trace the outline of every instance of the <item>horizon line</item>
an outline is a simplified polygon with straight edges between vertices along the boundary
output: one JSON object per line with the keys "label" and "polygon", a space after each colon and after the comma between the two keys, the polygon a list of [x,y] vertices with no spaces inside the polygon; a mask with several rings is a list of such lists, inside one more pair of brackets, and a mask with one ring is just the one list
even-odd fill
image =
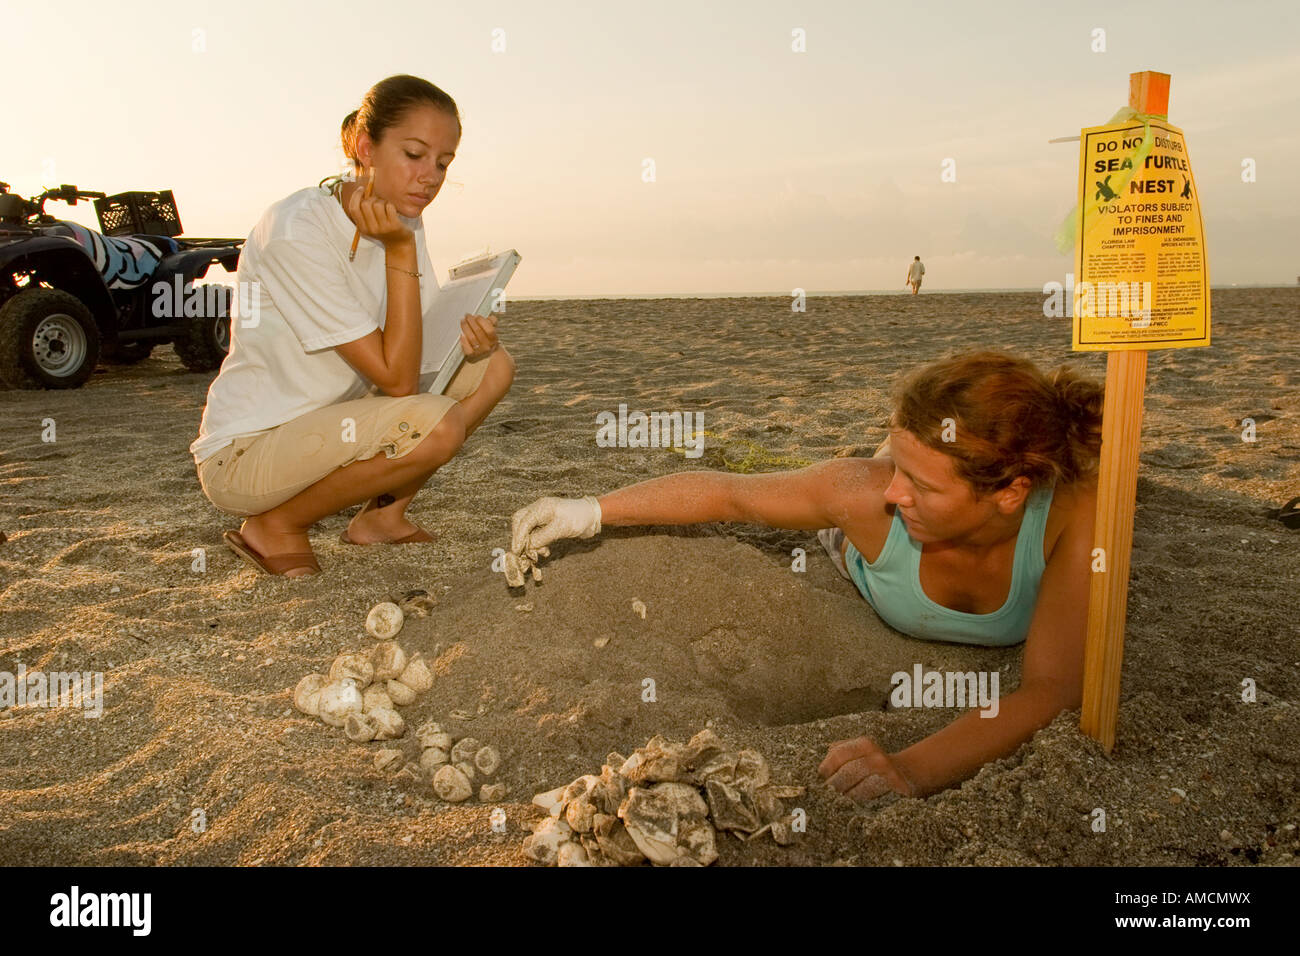
{"label": "horizon line", "polygon": [[[708,299],[731,298],[792,298],[790,292],[723,292],[717,293],[695,292],[662,292],[658,293],[609,293],[520,295],[515,297],[506,296],[512,301],[536,301],[646,299],[686,299],[695,298]],[[1046,294],[1040,287],[999,287],[965,288],[957,287],[930,290],[927,294],[1012,293],[1025,293]],[[883,295],[912,297],[908,290],[890,290],[805,291],[805,297],[842,297]],[[1241,289],[1288,289],[1300,287],[1300,278],[1296,284],[1278,284],[1272,283],[1211,285],[1210,290]]]}

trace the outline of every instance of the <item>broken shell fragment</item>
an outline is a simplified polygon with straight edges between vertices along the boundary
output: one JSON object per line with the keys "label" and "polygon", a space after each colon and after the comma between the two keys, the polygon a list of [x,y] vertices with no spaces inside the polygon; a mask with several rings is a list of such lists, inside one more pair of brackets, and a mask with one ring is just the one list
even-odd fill
{"label": "broken shell fragment", "polygon": [[366,630],[373,636],[382,641],[391,640],[401,629],[404,622],[404,615],[402,609],[391,602],[383,602],[372,607],[367,616],[366,623]]}
{"label": "broken shell fragment", "polygon": [[332,681],[338,681],[347,678],[353,680],[359,688],[363,689],[372,683],[374,675],[374,669],[369,659],[363,654],[344,653],[339,655],[331,665],[329,676]]}
{"label": "broken shell fragment", "polygon": [[793,844],[795,840],[790,824],[785,820],[778,820],[771,823],[771,832],[774,840],[778,845],[785,846]]}
{"label": "broken shell fragment", "polygon": [[[709,808],[693,785],[667,781],[648,788],[633,787],[618,814],[639,850],[654,863],[668,866],[684,852],[698,852],[707,856],[707,842],[693,825],[683,826],[697,820],[703,823]],[[688,837],[689,848],[679,847],[679,838]]]}
{"label": "broken shell fragment", "polygon": [[613,815],[597,814],[594,820],[593,832],[597,843],[604,858],[612,864],[620,866],[633,866],[643,862],[645,857],[620,820]]}
{"label": "broken shell fragment", "polygon": [[402,751],[396,749],[386,748],[378,751],[375,756],[374,763],[375,768],[382,772],[395,772],[400,769],[403,763]]}
{"label": "broken shell fragment", "polygon": [[424,617],[429,615],[438,602],[436,598],[423,589],[417,589],[406,592],[399,604],[405,616]]}
{"label": "broken shell fragment", "polygon": [[770,771],[764,758],[755,750],[740,750],[737,756],[738,758],[734,776],[736,783],[754,789],[767,785],[770,781]]}
{"label": "broken shell fragment", "polygon": [[714,776],[706,782],[706,788],[709,810],[715,826],[719,829],[750,833],[758,829],[760,825],[758,814],[752,803],[741,788]]}
{"label": "broken shell fragment", "polygon": [[429,743],[425,741],[434,735],[443,733],[443,729],[441,725],[434,721],[430,720],[422,723],[415,733],[416,738],[420,743],[422,747],[439,746],[438,744]]}
{"label": "broken shell fragment", "polygon": [[349,713],[345,721],[344,728],[347,737],[355,742],[367,742],[375,738],[378,730],[375,720],[367,713]]}
{"label": "broken shell fragment", "polygon": [[481,802],[488,803],[502,801],[508,794],[508,787],[504,782],[482,784],[479,790],[479,798]]}
{"label": "broken shell fragment", "polygon": [[589,791],[589,798],[591,802],[600,812],[611,815],[617,815],[618,808],[626,797],[627,789],[627,781],[606,764],[599,778]]}
{"label": "broken shell fragment", "polygon": [[353,680],[346,678],[326,685],[320,692],[318,699],[318,715],[327,725],[342,728],[348,715],[362,711],[362,694]]}
{"label": "broken shell fragment", "polygon": [[589,792],[581,794],[566,803],[564,818],[572,830],[578,833],[591,833],[594,828],[594,818],[600,809],[592,802]]}
{"label": "broken shell fragment", "polygon": [[477,739],[470,737],[464,737],[453,746],[451,750],[451,758],[453,762],[472,761],[476,753],[483,745]]}
{"label": "broken shell fragment", "polygon": [[532,834],[523,840],[523,851],[527,857],[547,865],[552,865],[557,861],[560,847],[571,840],[572,831],[564,821],[548,817],[537,824]]}
{"label": "broken shell fragment", "polygon": [[681,745],[672,743],[657,734],[642,748],[635,752],[632,758],[625,762],[621,771],[632,784],[679,781],[687,775],[684,749]]}
{"label": "broken shell fragment", "polygon": [[478,749],[474,755],[473,762],[478,771],[485,776],[490,776],[494,774],[500,765],[500,758],[495,748],[487,745]]}
{"label": "broken shell fragment", "polygon": [[402,683],[418,694],[429,690],[433,684],[433,675],[421,654],[417,652],[409,658],[408,664],[397,679]]}
{"label": "broken shell fragment", "polygon": [[524,586],[525,582],[524,571],[519,556],[508,550],[504,556],[504,567],[507,584],[512,588]]}
{"label": "broken shell fragment", "polygon": [[396,739],[404,735],[406,728],[405,721],[394,709],[381,707],[370,711],[366,714],[374,721],[377,730],[375,738],[379,740]]}
{"label": "broken shell fragment", "polygon": [[294,696],[295,707],[302,713],[312,716],[318,716],[318,701],[320,692],[329,682],[329,678],[325,674],[313,673],[302,678],[295,687]]}
{"label": "broken shell fragment", "polygon": [[544,793],[538,794],[533,797],[531,803],[548,812],[552,818],[557,818],[561,815],[564,804],[563,795],[569,785],[565,785]]}
{"label": "broken shell fragment", "polygon": [[683,744],[656,735],[626,758],[616,752],[609,753],[599,775],[585,774],[554,790],[536,795],[532,802],[549,813],[526,842],[531,858],[556,861],[561,854],[578,866],[584,855],[589,866],[633,866],[648,859],[655,865],[708,866],[717,860],[719,833],[727,829],[746,842],[771,831],[779,846],[795,840],[792,819],[780,800],[805,793],[804,788],[772,785],[768,762],[755,750],[729,751],[713,731],[705,729]]}
{"label": "broken shell fragment", "polygon": [[561,796],[561,801],[566,804],[570,801],[589,792],[600,780],[596,775],[586,774],[574,780],[563,789]]}
{"label": "broken shell fragment", "polygon": [[643,621],[646,617],[647,607],[640,599],[633,599],[631,607],[633,612],[639,616]]}
{"label": "broken shell fragment", "polygon": [[408,658],[404,650],[395,641],[383,641],[375,646],[371,652],[371,659],[374,670],[374,681],[380,682],[398,678],[407,665]]}
{"label": "broken shell fragment", "polygon": [[381,708],[392,709],[393,701],[382,684],[370,684],[363,693],[363,711],[367,713],[373,710]]}
{"label": "broken shell fragment", "polygon": [[416,692],[398,680],[392,679],[386,682],[384,686],[387,694],[392,703],[398,706],[406,706],[414,702],[417,696]]}
{"label": "broken shell fragment", "polygon": [[422,753],[419,762],[421,768],[430,773],[434,773],[441,767],[448,764],[449,760],[447,752],[438,748],[427,748]]}
{"label": "broken shell fragment", "polygon": [[[707,820],[702,818],[689,818],[679,821],[678,845],[683,854],[671,865],[697,865],[708,866],[718,858],[715,827]],[[692,863],[683,863],[689,859]]]}
{"label": "broken shell fragment", "polygon": [[585,867],[592,866],[585,848],[579,844],[569,841],[560,845],[557,852],[557,865],[561,867]]}
{"label": "broken shell fragment", "polygon": [[693,775],[698,782],[703,783],[714,777],[729,781],[734,779],[739,759],[738,754],[723,751],[717,754],[695,767]]}
{"label": "broken shell fragment", "polygon": [[428,748],[429,747],[440,749],[450,754],[452,748],[454,743],[452,735],[444,732],[438,732],[427,734],[420,739],[421,746]]}
{"label": "broken shell fragment", "polygon": [[688,767],[694,768],[712,759],[722,753],[725,749],[723,743],[711,729],[706,729],[699,732],[688,741],[683,755]]}
{"label": "broken shell fragment", "polygon": [[469,798],[473,792],[470,782],[462,771],[456,767],[449,764],[441,767],[434,775],[432,783],[433,788],[439,797],[447,802],[456,803],[462,802]]}

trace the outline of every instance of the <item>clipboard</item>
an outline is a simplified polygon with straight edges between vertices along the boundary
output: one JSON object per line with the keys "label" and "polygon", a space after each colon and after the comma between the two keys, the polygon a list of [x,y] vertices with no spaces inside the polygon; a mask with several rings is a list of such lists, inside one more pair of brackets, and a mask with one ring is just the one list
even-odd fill
{"label": "clipboard", "polygon": [[423,315],[421,375],[421,391],[441,395],[466,358],[460,344],[460,321],[467,314],[490,315],[522,257],[513,249],[501,253],[482,255],[465,260],[449,269],[447,283],[441,286]]}

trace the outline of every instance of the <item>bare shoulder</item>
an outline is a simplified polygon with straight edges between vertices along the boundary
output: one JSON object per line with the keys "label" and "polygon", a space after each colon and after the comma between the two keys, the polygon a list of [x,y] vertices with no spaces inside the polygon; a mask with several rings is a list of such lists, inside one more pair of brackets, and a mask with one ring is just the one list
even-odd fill
{"label": "bare shoulder", "polygon": [[878,524],[891,516],[884,499],[884,493],[892,480],[893,462],[888,458],[854,458],[829,459],[816,465],[823,490],[825,506],[835,525],[852,535],[854,529]]}
{"label": "bare shoulder", "polygon": [[1095,478],[1059,486],[1055,489],[1044,533],[1044,547],[1045,557],[1049,558],[1061,544],[1074,549],[1085,547],[1091,550],[1096,510],[1097,489]]}

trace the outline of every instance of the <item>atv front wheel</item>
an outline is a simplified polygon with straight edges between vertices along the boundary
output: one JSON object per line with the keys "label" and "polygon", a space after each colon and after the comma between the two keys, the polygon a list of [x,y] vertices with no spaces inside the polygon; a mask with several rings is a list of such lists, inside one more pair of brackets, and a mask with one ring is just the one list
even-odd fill
{"label": "atv front wheel", "polygon": [[[224,286],[207,286],[202,289],[214,288],[219,291],[212,293],[203,292],[201,300],[204,304],[203,315],[185,318],[185,331],[173,339],[174,350],[188,370],[196,372],[210,371],[219,367],[227,354],[230,344],[230,309],[233,290]],[[187,287],[187,295],[192,294]]]}
{"label": "atv front wheel", "polygon": [[0,380],[13,389],[60,389],[81,387],[92,374],[100,356],[100,333],[91,313],[75,296],[57,289],[37,288],[21,292],[9,299],[0,310]]}

